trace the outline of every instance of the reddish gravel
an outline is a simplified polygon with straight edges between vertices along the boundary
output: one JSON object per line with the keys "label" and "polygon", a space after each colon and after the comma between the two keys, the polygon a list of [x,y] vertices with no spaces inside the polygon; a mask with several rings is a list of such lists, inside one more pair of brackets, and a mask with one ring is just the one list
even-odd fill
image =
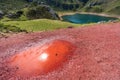
{"label": "reddish gravel", "polygon": [[[25,79],[32,80],[120,80],[120,22],[116,22],[118,23],[112,23],[98,24],[86,27],[78,28],[63,29],[55,31],[49,32],[40,32],[32,33],[24,34],[26,33],[17,34],[10,36],[7,38],[0,38],[0,80],[27,80]],[[57,39],[64,40],[70,42],[76,46],[77,48],[75,52],[74,52],[72,56],[69,56],[69,60],[63,64],[64,65],[46,74],[42,75],[27,77],[29,78],[23,77],[16,77],[15,72],[16,74],[16,69],[12,68],[12,70],[7,63],[9,63],[9,58],[15,54],[20,53],[33,47],[40,46],[41,46],[46,43],[50,43],[52,41]],[[29,66],[32,67],[32,66],[33,65]]]}

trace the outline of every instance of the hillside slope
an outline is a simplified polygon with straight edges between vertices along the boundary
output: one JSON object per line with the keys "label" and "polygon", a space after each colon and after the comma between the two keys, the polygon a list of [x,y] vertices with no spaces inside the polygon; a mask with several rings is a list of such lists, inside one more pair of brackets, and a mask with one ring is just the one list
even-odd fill
{"label": "hillside slope", "polygon": [[119,15],[120,11],[120,0],[0,0],[0,9],[3,10],[19,9],[25,7],[29,5],[42,4],[46,4],[52,6],[54,9],[59,10],[71,10],[76,11],[76,10],[80,11],[84,11],[97,12],[103,12],[115,14]]}
{"label": "hillside slope", "polygon": [[119,15],[120,13],[120,0],[90,0],[86,3],[85,7],[93,7],[93,9],[96,5],[97,6],[102,9],[103,12],[105,12]]}
{"label": "hillside slope", "polygon": [[[85,11],[90,12],[88,11],[93,12],[103,12],[119,15],[120,13],[120,0],[46,0],[46,3],[50,5],[53,5],[58,8],[65,10],[70,10],[77,11],[75,10],[81,11]],[[87,6],[87,10],[83,10],[86,9]]]}
{"label": "hillside slope", "polygon": [[26,3],[27,5],[27,1],[25,0],[0,0],[0,10],[8,11],[11,10],[17,10],[22,8],[25,7]]}
{"label": "hillside slope", "polygon": [[74,24],[66,22],[58,21],[60,20],[55,20],[41,19],[37,19],[35,20],[21,21],[13,21],[3,22],[4,24],[9,25],[16,26],[22,29],[29,31],[43,31],[54,30],[64,28],[66,28],[70,26],[75,27],[80,26],[80,24]]}
{"label": "hillside slope", "polygon": [[[0,71],[1,77],[0,75],[0,80],[9,80],[7,79],[16,80],[58,80],[56,79],[61,80],[120,80],[120,34],[119,36],[120,28],[120,22],[116,23],[111,23],[99,24],[81,28],[65,29],[55,31],[47,32],[28,33],[26,34],[16,34],[7,38],[0,38]],[[28,51],[28,53],[27,55],[24,55],[25,59],[27,56],[32,57],[34,56],[32,55],[37,55],[44,51],[40,51],[42,46],[46,43],[50,43],[55,40],[64,40],[73,43],[75,47],[76,45],[76,50],[73,54],[72,56],[69,56],[69,60],[55,70],[43,75],[33,76],[34,74],[31,76],[27,77],[27,78],[23,75],[20,77],[16,77],[17,72],[15,71],[19,71],[19,67],[15,68],[10,68],[6,63],[6,66],[4,60],[8,59],[15,54],[23,54]],[[32,59],[26,59],[30,62],[26,63],[27,64],[31,65],[31,62],[38,59],[38,56],[37,56]],[[17,56],[14,58],[19,60],[20,58]],[[39,47],[36,52],[36,47]],[[57,59],[59,58],[59,54],[56,58]],[[29,53],[31,54],[29,55],[28,55]],[[11,61],[6,61],[9,62]]]}

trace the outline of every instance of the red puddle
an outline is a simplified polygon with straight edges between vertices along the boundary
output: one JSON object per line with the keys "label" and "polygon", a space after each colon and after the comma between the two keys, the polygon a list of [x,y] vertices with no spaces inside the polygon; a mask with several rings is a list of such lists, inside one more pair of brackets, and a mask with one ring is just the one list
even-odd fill
{"label": "red puddle", "polygon": [[41,47],[37,47],[30,49],[18,54],[14,55],[12,58],[11,66],[13,67],[17,67],[18,69],[16,74],[18,75],[25,76],[36,75],[43,74],[55,69],[61,65],[61,63],[62,63],[67,60],[67,58],[68,54],[73,53],[73,52],[75,49],[74,45],[67,41],[61,40],[55,40],[49,44],[46,44]]}

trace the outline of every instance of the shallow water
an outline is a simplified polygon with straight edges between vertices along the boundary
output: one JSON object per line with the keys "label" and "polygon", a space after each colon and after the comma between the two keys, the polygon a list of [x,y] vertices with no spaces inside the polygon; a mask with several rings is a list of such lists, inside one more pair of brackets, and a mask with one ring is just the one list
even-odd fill
{"label": "shallow water", "polygon": [[96,15],[86,14],[74,14],[72,15],[66,15],[62,16],[62,18],[65,22],[66,21],[73,23],[80,24],[91,23],[95,23],[103,21],[115,20],[118,18],[110,17],[100,16]]}

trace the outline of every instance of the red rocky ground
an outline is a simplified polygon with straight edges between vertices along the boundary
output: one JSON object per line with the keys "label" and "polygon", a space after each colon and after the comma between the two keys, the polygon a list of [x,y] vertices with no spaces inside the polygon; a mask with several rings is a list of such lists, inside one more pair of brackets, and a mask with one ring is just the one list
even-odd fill
{"label": "red rocky ground", "polygon": [[[0,38],[0,80],[27,80],[25,79],[32,80],[120,80],[120,22],[116,22],[118,23],[109,23],[92,25],[87,27],[77,28],[64,29],[48,32],[40,32],[24,34],[25,33],[17,34],[4,38]],[[73,53],[73,55],[69,56],[69,60],[63,63],[63,65],[47,73],[42,75],[38,75],[26,77],[23,75],[20,76],[16,75],[17,71],[17,69],[16,68],[12,68],[9,66],[11,62],[10,63],[10,58],[15,55],[28,51],[32,48],[34,48],[37,46],[42,46],[46,44],[46,43],[50,43],[56,39],[66,41],[76,46],[76,49]],[[37,50],[33,50],[34,53]],[[28,67],[32,67],[32,65],[31,65]],[[18,58],[17,58],[18,60],[20,59]],[[26,60],[28,60],[27,57]]]}

